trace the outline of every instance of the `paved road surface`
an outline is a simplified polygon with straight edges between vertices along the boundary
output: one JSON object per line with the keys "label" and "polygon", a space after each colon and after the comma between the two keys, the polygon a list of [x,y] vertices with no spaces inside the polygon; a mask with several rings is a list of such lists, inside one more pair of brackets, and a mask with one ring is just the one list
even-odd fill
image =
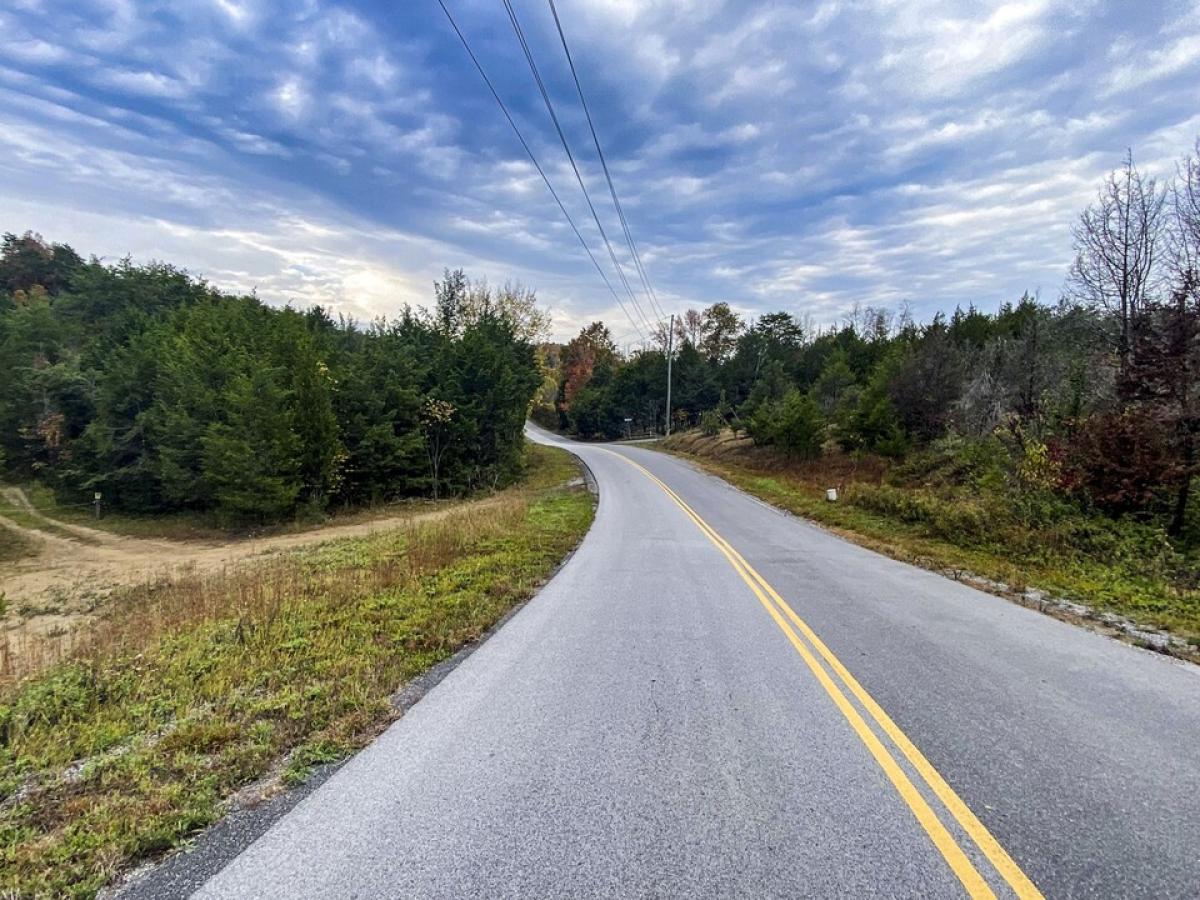
{"label": "paved road surface", "polygon": [[596,524],[572,560],[535,599],[396,724],[208,882],[197,895],[208,898],[725,897],[1200,897],[1200,670],[1102,637],[862,549],[776,511],[673,458],[643,448],[575,446],[594,474],[601,492]]}

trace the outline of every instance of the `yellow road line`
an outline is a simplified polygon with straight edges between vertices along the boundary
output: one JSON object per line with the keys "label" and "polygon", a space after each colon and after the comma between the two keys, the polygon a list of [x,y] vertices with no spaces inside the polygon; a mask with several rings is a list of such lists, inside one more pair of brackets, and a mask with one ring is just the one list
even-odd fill
{"label": "yellow road line", "polygon": [[879,764],[972,897],[995,897],[991,890],[894,759],[781,614],[780,609],[808,640],[872,717],[892,740],[1021,900],[1044,900],[1038,889],[924,756],[814,632],[759,573],[673,490],[642,465],[614,451],[607,451],[639,470],[663,490],[725,556],[781,628]]}
{"label": "yellow road line", "polygon": [[873,718],[891,739],[1014,891],[1020,900],[1043,900],[1042,894],[1028,877],[921,752],[853,676],[815,633],[753,568],[747,564],[748,571],[757,578],[796,626],[812,644]]}

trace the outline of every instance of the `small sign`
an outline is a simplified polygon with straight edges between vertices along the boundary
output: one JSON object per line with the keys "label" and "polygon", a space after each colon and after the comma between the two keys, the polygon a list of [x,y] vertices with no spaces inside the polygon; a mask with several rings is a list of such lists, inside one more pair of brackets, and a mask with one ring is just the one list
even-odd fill
{"label": "small sign", "polygon": [[94,499],[95,501],[99,501],[103,498],[101,492],[95,492],[94,495]]}
{"label": "small sign", "polygon": [[623,422],[630,423],[633,421],[631,417],[625,417]]}

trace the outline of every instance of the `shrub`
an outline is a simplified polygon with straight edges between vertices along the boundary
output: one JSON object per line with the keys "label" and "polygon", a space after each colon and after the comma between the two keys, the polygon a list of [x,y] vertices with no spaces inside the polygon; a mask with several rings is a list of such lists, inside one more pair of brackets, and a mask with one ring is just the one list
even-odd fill
{"label": "shrub", "polygon": [[797,390],[791,390],[781,401],[765,403],[757,408],[749,423],[748,430],[755,443],[761,445],[772,445],[788,455],[804,459],[811,459],[820,456],[825,430],[825,422],[819,407],[811,397]]}
{"label": "shrub", "polygon": [[818,404],[807,394],[792,390],[779,405],[777,426],[775,442],[786,454],[806,459],[819,457],[824,437],[825,421]]}
{"label": "shrub", "polygon": [[899,488],[887,485],[873,485],[856,484],[847,493],[847,501],[861,508],[905,522],[924,526],[932,533],[955,544],[966,546],[982,543],[994,534],[996,525],[994,511],[980,504],[956,499],[945,500],[927,491]]}
{"label": "shrub", "polygon": [[904,461],[892,470],[890,479],[894,484],[967,485],[978,488],[999,489],[1007,483],[1011,462],[1010,453],[996,437],[969,438],[952,432],[921,450],[910,453]]}
{"label": "shrub", "polygon": [[562,430],[563,426],[559,411],[552,405],[535,404],[532,408],[530,414],[530,419],[539,425],[549,430],[556,431]]}
{"label": "shrub", "polygon": [[845,426],[841,429],[839,439],[846,450],[869,450],[894,459],[901,459],[908,450],[909,441],[903,429],[896,407],[887,393],[887,383],[885,378],[877,377],[859,396],[857,405],[853,412],[844,416]]}
{"label": "shrub", "polygon": [[1061,479],[1063,485],[1076,487],[1100,508],[1115,514],[1151,509],[1162,504],[1163,486],[1178,480],[1169,438],[1161,422],[1151,416],[1127,409],[1123,413],[1093,416],[1079,425],[1065,450]]}
{"label": "shrub", "polygon": [[764,402],[755,407],[753,411],[746,420],[746,431],[756,445],[763,446],[772,444],[774,440],[775,423],[774,412],[775,404],[771,402]]}
{"label": "shrub", "polygon": [[719,413],[715,410],[708,410],[701,415],[700,422],[700,431],[706,436],[715,438],[725,426],[725,422]]}

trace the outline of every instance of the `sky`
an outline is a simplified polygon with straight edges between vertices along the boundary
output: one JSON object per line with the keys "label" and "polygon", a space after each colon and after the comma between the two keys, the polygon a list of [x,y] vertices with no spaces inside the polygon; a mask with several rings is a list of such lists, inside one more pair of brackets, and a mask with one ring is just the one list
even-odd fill
{"label": "sky", "polygon": [[[841,321],[856,304],[910,309],[919,320],[970,303],[988,311],[1029,291],[1057,300],[1072,256],[1070,225],[1129,147],[1140,167],[1166,177],[1200,133],[1200,7],[1193,0],[737,2],[718,0],[555,0],[617,191],[660,308],[668,313],[725,300],[747,318],[782,309],[824,326]],[[562,339],[597,317],[609,322],[621,343],[636,343],[647,326],[621,287],[499,0],[445,0],[629,313],[624,313],[593,267],[434,0],[362,2],[215,0],[162,3],[119,0],[5,0],[0,5],[0,231],[34,231],[105,259],[168,260],[231,292],[252,291],[269,304],[320,305],[359,319],[395,315],[404,304],[425,304],[445,267],[497,284],[515,280],[536,289]],[[631,283],[640,289],[546,1],[514,0],[516,10],[598,214]]]}

